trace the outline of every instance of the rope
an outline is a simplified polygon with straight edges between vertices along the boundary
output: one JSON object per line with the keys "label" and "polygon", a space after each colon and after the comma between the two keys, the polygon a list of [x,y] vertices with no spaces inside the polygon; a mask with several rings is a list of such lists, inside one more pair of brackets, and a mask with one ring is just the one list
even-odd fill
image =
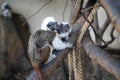
{"label": "rope", "polygon": [[73,71],[73,64],[72,66],[73,62],[73,55],[71,51],[68,55],[68,62],[69,74],[69,80],[74,80],[73,74],[74,76]]}
{"label": "rope", "polygon": [[[76,58],[74,56],[75,56],[75,50],[74,49],[72,49],[72,52],[71,52],[68,54],[69,80],[76,80],[74,79],[75,77],[74,76],[77,76],[77,73],[76,73],[76,67],[72,65],[76,65]],[[81,0],[77,0],[74,7],[74,10],[73,9],[74,17],[72,17],[72,19],[70,19],[70,23],[73,24],[77,18],[80,9]],[[73,63],[75,63],[73,64]],[[75,74],[74,73],[75,72]],[[74,54],[73,54],[74,53]],[[74,70],[75,70],[75,71]],[[73,71],[74,71],[74,72]]]}
{"label": "rope", "polygon": [[86,21],[81,29],[80,34],[78,38],[78,42],[82,42],[81,41],[84,35],[87,30],[87,29],[89,26],[89,25],[88,20],[89,22],[92,22],[93,19],[95,14],[97,13],[97,8],[99,7],[95,7],[95,9],[94,7],[87,19],[88,21],[87,21]]}
{"label": "rope", "polygon": [[[75,48],[77,47],[73,48],[72,53],[68,55],[68,59],[69,69],[69,80],[83,80],[83,71],[81,57],[80,51],[79,48],[76,52]],[[87,30],[88,26],[89,28],[89,24],[86,20],[82,27],[80,31],[80,33],[78,37],[77,43],[76,44],[80,45],[80,43],[84,35]],[[97,12],[97,8],[99,7],[94,7],[87,19],[91,22],[93,20],[94,16]],[[72,70],[74,70],[74,75],[70,75],[73,74]],[[71,78],[74,77],[74,79]],[[71,57],[72,56],[74,57]]]}
{"label": "rope", "polygon": [[[82,62],[81,58],[80,49],[77,49],[75,48],[73,55],[74,53],[73,57],[75,58],[73,58],[75,62],[75,65],[73,62],[74,66],[74,72],[75,80],[83,80],[83,73]],[[79,47],[79,43],[77,42],[76,44],[78,45],[75,45]]]}

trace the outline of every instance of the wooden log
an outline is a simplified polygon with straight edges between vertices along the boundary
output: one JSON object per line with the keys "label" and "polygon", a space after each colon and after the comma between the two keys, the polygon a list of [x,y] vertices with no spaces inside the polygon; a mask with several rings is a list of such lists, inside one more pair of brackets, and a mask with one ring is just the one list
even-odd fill
{"label": "wooden log", "polygon": [[89,34],[86,34],[83,39],[82,42],[83,46],[86,51],[88,55],[91,59],[96,61],[99,65],[107,71],[112,74],[119,80],[120,78],[120,61],[114,58],[107,52],[96,45],[94,44],[93,43],[89,36]]}

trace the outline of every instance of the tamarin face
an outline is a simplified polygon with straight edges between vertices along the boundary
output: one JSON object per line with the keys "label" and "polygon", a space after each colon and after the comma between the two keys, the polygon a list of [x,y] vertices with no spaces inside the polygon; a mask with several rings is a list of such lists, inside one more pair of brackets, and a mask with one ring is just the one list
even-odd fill
{"label": "tamarin face", "polygon": [[57,28],[56,26],[56,31],[58,35],[60,38],[69,37],[69,36],[71,32],[71,26],[66,22],[61,23]]}
{"label": "tamarin face", "polygon": [[52,31],[54,31],[54,29],[57,25],[58,27],[58,25],[55,19],[53,18],[55,17],[47,17],[43,20],[41,28],[42,30],[46,30],[47,32],[47,30]]}
{"label": "tamarin face", "polygon": [[47,24],[48,30],[55,31],[56,28],[60,26],[56,23],[58,22],[50,22]]}

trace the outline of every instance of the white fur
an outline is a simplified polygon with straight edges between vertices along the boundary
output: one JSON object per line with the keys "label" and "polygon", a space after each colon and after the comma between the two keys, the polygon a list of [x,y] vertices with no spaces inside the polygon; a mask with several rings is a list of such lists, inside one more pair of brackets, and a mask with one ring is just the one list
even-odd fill
{"label": "white fur", "polygon": [[67,42],[67,43],[62,42],[62,40],[57,36],[56,36],[53,41],[52,44],[54,49],[55,48],[57,50],[62,50],[66,48],[71,48],[72,47],[72,43]]}
{"label": "white fur", "polygon": [[12,14],[10,10],[5,8],[5,6],[9,5],[8,4],[4,2],[1,7],[2,7],[2,11],[3,9],[2,13],[4,17],[8,17],[11,18],[12,16]]}
{"label": "white fur", "polygon": [[[68,38],[71,31],[71,27],[70,26],[70,31],[69,31],[65,33],[57,34],[52,43],[53,47],[51,45],[51,51],[50,56],[47,62],[47,63],[54,59],[56,56],[53,54],[52,53],[53,49],[60,50],[66,49],[67,48],[71,48],[72,47],[72,43],[69,42],[65,43],[60,39],[64,37]],[[67,24],[69,23],[67,22],[62,22],[62,24],[66,25]]]}
{"label": "white fur", "polygon": [[8,4],[4,2],[1,7],[3,11],[4,9],[5,11],[5,6],[8,5]]}
{"label": "white fur", "polygon": [[[65,43],[60,39],[64,37],[68,38],[70,33],[71,33],[71,26],[69,31],[65,33],[57,34],[57,35],[54,39],[52,43],[53,47],[57,50],[62,50],[66,48],[71,48],[72,47],[72,43],[69,42]],[[62,22],[63,25],[70,24],[67,22]]]}
{"label": "white fur", "polygon": [[45,31],[50,30],[47,26],[48,23],[51,22],[56,22],[54,18],[55,17],[48,17],[43,20],[41,29],[43,30],[47,30]]}
{"label": "white fur", "polygon": [[58,34],[56,35],[61,38],[66,37],[68,37],[70,33],[68,32],[64,33]]}
{"label": "white fur", "polygon": [[7,9],[6,8],[3,12],[3,16],[5,17],[9,17],[10,19],[12,16],[11,11]]}
{"label": "white fur", "polygon": [[71,48],[72,47],[72,43],[67,42],[67,43],[62,42],[62,40],[57,36],[56,36],[53,41],[52,43],[53,47],[51,45],[47,44],[45,44],[49,46],[51,51],[50,50],[50,55],[46,63],[44,64],[46,64],[55,58],[56,58],[56,55],[51,52],[55,49],[58,50],[62,50],[67,48]]}
{"label": "white fur", "polygon": [[62,22],[62,24],[66,24],[65,25],[70,23],[66,22]]}

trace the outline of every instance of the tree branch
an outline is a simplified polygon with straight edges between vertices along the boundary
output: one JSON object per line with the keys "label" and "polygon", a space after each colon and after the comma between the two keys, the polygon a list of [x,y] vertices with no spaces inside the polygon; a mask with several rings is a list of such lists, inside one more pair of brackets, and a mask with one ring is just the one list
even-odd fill
{"label": "tree branch", "polygon": [[102,37],[105,31],[110,23],[110,19],[108,18],[107,18],[103,25],[98,32],[98,34],[101,38]]}
{"label": "tree branch", "polygon": [[81,6],[82,0],[78,0],[74,1],[72,0],[72,2],[73,2],[70,16],[69,21],[72,26],[76,21],[78,19],[78,15],[80,10],[82,6],[82,4]]}
{"label": "tree branch", "polygon": [[119,0],[114,1],[114,2],[111,0],[100,0],[100,2],[102,6],[105,10],[108,16],[111,20],[111,22],[115,25],[115,29],[116,27],[119,32],[120,32],[120,16],[119,12],[120,14],[119,6],[120,8]]}
{"label": "tree branch", "polygon": [[[96,61],[94,60],[92,60],[93,70],[94,71],[93,75],[95,79],[96,80],[101,80],[102,79],[101,75],[102,77],[102,72],[100,67]],[[93,26],[96,32],[98,32],[100,28],[99,25],[98,18],[98,14],[96,13],[95,17],[94,15],[93,24],[95,26]],[[96,34],[95,36],[95,44],[100,45],[102,44],[102,42]]]}
{"label": "tree branch", "polygon": [[120,20],[120,13],[119,15],[120,12],[119,7],[120,9],[120,5],[119,0],[115,0],[113,3],[113,0],[100,0],[100,1],[104,7],[106,9],[108,9],[106,10],[111,12],[107,14],[110,14],[108,16],[112,15],[111,16],[111,17],[114,16],[115,16],[116,19]]}
{"label": "tree branch", "polygon": [[112,27],[110,33],[111,40],[110,40],[104,43],[107,43],[104,45],[108,45],[107,46],[112,43],[115,39],[114,35],[113,35],[115,28],[116,27]]}
{"label": "tree branch", "polygon": [[86,34],[83,39],[82,43],[84,48],[86,51],[89,57],[93,60],[94,60],[102,67],[107,71],[114,75],[118,80],[120,79],[120,65],[119,60],[118,60],[114,58],[110,55],[109,54],[109,53],[99,47],[94,44],[93,43],[89,36],[89,34]]}
{"label": "tree branch", "polygon": [[98,31],[100,29],[99,26],[98,18],[98,14],[96,13],[94,17],[93,22],[94,26],[93,26],[96,31]]}

